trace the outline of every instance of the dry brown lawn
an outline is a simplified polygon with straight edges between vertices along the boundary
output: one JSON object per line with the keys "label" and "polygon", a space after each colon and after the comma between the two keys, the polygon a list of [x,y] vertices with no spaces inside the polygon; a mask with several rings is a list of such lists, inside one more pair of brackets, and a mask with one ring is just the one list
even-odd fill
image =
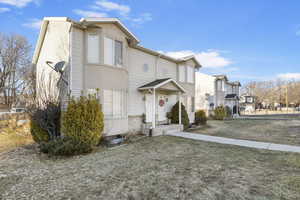
{"label": "dry brown lawn", "polygon": [[200,128],[191,132],[209,135],[239,139],[242,139],[258,141],[276,143],[283,144],[296,145],[300,146],[300,120],[293,118],[287,120],[239,120],[221,121],[217,121],[213,120],[209,121],[207,125]]}
{"label": "dry brown lawn", "polygon": [[1,121],[0,122],[0,154],[6,151],[12,150],[18,147],[34,143],[30,133],[30,129],[29,122],[23,124],[19,126],[16,125],[16,121],[14,120],[3,120]]}
{"label": "dry brown lawn", "polygon": [[51,158],[39,153],[34,145],[19,148],[0,156],[0,199],[139,199],[190,199],[213,200],[238,200],[243,199],[250,200],[300,200],[300,154],[286,153],[245,148],[234,146],[196,141],[168,136],[160,136],[151,138],[147,137],[136,142],[110,149],[102,148],[92,154],[67,158]]}

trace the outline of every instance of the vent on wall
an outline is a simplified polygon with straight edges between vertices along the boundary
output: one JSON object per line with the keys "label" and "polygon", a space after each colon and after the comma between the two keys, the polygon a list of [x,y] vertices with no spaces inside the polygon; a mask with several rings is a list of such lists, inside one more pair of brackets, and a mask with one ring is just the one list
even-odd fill
{"label": "vent on wall", "polygon": [[148,72],[149,70],[149,65],[148,64],[144,64],[143,66],[143,70],[144,72]]}

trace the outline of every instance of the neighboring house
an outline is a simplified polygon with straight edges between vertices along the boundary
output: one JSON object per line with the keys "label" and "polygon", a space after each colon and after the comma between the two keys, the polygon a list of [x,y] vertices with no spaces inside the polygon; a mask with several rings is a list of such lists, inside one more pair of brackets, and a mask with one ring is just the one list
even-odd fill
{"label": "neighboring house", "polygon": [[224,75],[215,75],[213,76],[197,72],[196,75],[196,109],[201,109],[205,110],[208,114],[212,112],[216,107],[221,106],[227,106],[231,108],[233,114],[238,114],[239,110],[239,104],[240,86],[241,86],[240,82],[229,82],[227,77]]}
{"label": "neighboring house", "polygon": [[240,106],[242,107],[244,112],[247,113],[253,113],[255,110],[256,101],[255,103],[256,98],[255,96],[244,94],[245,95],[241,95],[240,100]]}
{"label": "neighboring house", "polygon": [[[140,46],[137,37],[132,33],[116,18],[85,18],[77,22],[65,17],[50,18],[44,18],[36,48],[34,54],[33,61],[37,69],[37,96],[44,87],[40,84],[48,80],[49,74],[56,74],[53,70],[45,64],[48,60],[54,63],[65,61],[67,66],[64,73],[64,77],[69,82],[67,90],[70,96],[78,97],[96,92],[101,102],[105,120],[104,135],[113,135],[141,131],[143,121],[154,128],[167,122],[166,114],[177,101],[182,101],[186,107],[191,124],[194,120],[195,78],[195,70],[201,67],[197,60],[192,56],[179,59],[172,58],[155,51]],[[67,95],[65,93],[62,97],[65,106],[68,100]],[[57,81],[60,77],[55,77]]]}

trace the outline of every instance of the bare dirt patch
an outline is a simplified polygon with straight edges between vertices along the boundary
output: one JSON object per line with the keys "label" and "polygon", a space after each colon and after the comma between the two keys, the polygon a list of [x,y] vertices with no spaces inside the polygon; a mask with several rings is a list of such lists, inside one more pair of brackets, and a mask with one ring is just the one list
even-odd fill
{"label": "bare dirt patch", "polygon": [[207,125],[191,132],[209,135],[232,138],[258,141],[276,143],[283,144],[296,145],[300,146],[300,120],[292,119],[288,120],[241,120],[219,121],[208,121]]}
{"label": "bare dirt patch", "polygon": [[300,171],[300,155],[296,154],[250,149],[233,146],[202,142],[167,136],[162,136],[151,138],[145,138],[133,143],[109,149],[103,149],[91,154],[69,158],[51,159],[37,152],[34,146],[27,148],[20,148],[0,156],[0,199],[127,199],[224,199],[228,200],[241,199],[291,199],[300,199],[299,177]]}

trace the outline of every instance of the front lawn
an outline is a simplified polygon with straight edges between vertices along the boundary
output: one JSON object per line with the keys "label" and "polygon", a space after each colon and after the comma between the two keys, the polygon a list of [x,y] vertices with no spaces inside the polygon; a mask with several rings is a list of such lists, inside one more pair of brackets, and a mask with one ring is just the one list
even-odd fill
{"label": "front lawn", "polygon": [[196,141],[168,136],[161,136],[150,138],[146,137],[134,143],[109,149],[103,149],[91,154],[67,158],[49,158],[45,155],[39,154],[33,146],[22,147],[0,156],[0,199],[203,199],[212,200],[219,199],[234,200],[241,199],[274,200],[281,199],[292,200],[300,199],[300,154],[286,153],[273,151],[259,150],[234,146]]}
{"label": "front lawn", "polygon": [[300,120],[294,119],[288,120],[236,120],[222,121],[210,120],[207,125],[200,128],[191,132],[209,135],[239,139],[253,140],[257,141],[283,144],[296,145],[300,146]]}

